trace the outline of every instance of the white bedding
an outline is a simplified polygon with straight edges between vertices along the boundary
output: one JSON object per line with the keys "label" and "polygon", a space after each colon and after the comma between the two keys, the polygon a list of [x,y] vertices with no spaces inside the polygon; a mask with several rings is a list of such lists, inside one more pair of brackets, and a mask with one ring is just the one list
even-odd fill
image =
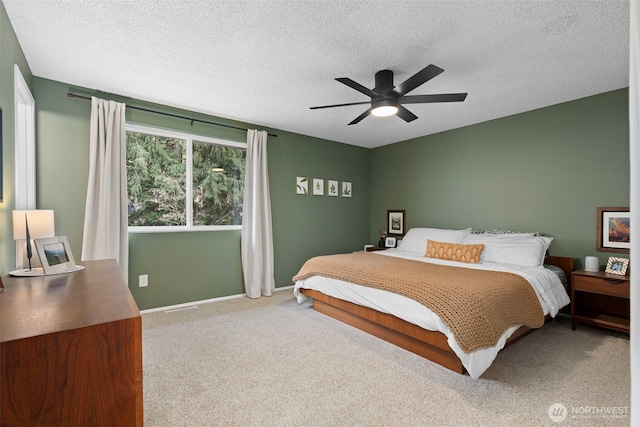
{"label": "white bedding", "polygon": [[[330,296],[390,314],[428,330],[440,331],[447,337],[449,345],[459,358],[471,377],[478,378],[491,364],[508,339],[521,325],[509,327],[494,347],[484,348],[468,353],[461,349],[450,330],[436,314],[422,304],[401,295],[351,283],[319,276],[313,276],[295,283],[294,294],[300,304],[307,298],[298,290],[302,288],[316,290]],[[448,265],[455,265],[470,268],[511,272],[520,275],[530,282],[537,295],[545,315],[555,316],[561,308],[568,304],[570,300],[564,287],[557,275],[544,267],[534,267],[486,262],[481,264],[466,264],[416,256],[398,249],[391,249],[384,251],[372,252],[372,255],[399,257],[424,262]]]}

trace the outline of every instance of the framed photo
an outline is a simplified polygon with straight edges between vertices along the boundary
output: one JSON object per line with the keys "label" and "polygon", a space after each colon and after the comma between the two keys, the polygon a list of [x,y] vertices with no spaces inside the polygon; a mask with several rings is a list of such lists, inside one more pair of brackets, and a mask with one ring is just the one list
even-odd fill
{"label": "framed photo", "polygon": [[605,270],[605,273],[620,275],[626,275],[627,270],[629,263],[629,259],[614,257],[609,257]]}
{"label": "framed photo", "polygon": [[327,180],[327,192],[328,196],[338,196],[339,194],[339,184],[337,180]]}
{"label": "framed photo", "polygon": [[50,275],[72,272],[79,269],[75,263],[74,258],[69,246],[66,236],[40,239],[34,239],[34,243],[43,269],[44,275]]}
{"label": "framed photo", "polygon": [[320,179],[314,178],[313,181],[313,195],[324,195],[324,179]]}
{"label": "framed photo", "polygon": [[342,182],[342,197],[352,197],[352,183],[350,182]]}
{"label": "framed photo", "polygon": [[403,236],[405,233],[405,210],[388,210],[387,213],[388,218],[387,219],[388,224],[387,231],[388,234]]}
{"label": "framed photo", "polygon": [[386,237],[385,242],[385,247],[388,248],[392,248],[396,247],[396,245],[397,241],[395,237]]}
{"label": "framed photo", "polygon": [[597,226],[596,251],[609,252],[630,253],[630,211],[628,207],[597,207]]}
{"label": "framed photo", "polygon": [[308,177],[298,177],[300,176],[296,177],[296,194],[301,194],[305,195],[308,194]]}

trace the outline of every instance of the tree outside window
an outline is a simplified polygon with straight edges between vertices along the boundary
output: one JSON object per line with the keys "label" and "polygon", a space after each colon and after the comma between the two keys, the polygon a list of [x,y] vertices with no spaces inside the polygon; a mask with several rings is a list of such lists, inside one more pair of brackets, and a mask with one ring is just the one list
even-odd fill
{"label": "tree outside window", "polygon": [[130,227],[186,227],[241,225],[246,151],[242,144],[168,131],[164,132],[154,129],[135,126],[135,130],[127,130],[127,156],[128,222]]}

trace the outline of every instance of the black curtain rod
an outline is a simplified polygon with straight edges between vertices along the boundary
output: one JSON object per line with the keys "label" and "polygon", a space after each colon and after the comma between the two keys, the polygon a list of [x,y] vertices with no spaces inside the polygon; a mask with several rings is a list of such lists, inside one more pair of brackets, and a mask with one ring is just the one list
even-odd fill
{"label": "black curtain rod", "polygon": [[[194,122],[196,122],[208,124],[223,127],[239,130],[248,131],[249,129],[218,123],[197,119],[164,112],[157,111],[149,109],[127,105],[126,108],[147,112],[162,115],[178,118],[190,121],[192,126]],[[75,94],[68,92],[67,96],[71,98],[76,98],[90,101],[91,97],[84,96]],[[277,137],[277,135],[268,133],[268,136]]]}

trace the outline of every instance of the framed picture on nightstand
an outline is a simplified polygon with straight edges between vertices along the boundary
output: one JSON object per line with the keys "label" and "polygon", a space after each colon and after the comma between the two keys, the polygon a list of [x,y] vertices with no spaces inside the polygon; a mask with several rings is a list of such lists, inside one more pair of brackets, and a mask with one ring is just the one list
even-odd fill
{"label": "framed picture on nightstand", "polygon": [[624,276],[626,274],[629,263],[629,259],[614,257],[609,257],[605,270],[605,273],[620,275]]}

